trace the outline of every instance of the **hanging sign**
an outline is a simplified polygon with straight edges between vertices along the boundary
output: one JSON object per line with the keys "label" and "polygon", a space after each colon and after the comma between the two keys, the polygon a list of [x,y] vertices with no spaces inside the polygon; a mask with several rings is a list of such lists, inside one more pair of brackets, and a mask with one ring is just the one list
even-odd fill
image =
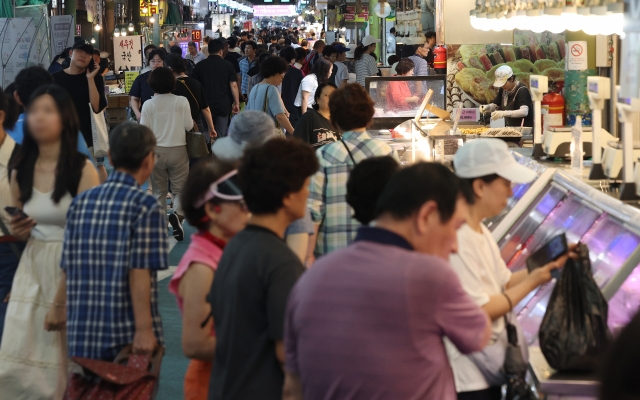
{"label": "hanging sign", "polygon": [[50,33],[52,54],[57,55],[61,54],[65,48],[72,47],[74,35],[73,26],[74,28],[73,20],[73,16],[69,15],[56,15],[51,17],[50,26]]}
{"label": "hanging sign", "polygon": [[588,66],[587,53],[587,41],[570,41],[567,45],[567,70],[573,70],[582,71],[587,70]]}
{"label": "hanging sign", "polygon": [[114,55],[113,53],[115,67],[116,71],[126,71],[137,70],[141,68],[143,64],[142,43],[142,36],[124,36],[126,37],[114,38]]}

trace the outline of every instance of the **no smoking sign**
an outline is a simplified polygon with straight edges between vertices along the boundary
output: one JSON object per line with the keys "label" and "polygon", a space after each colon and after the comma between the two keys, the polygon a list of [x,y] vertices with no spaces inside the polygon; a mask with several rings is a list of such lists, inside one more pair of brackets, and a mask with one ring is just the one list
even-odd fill
{"label": "no smoking sign", "polygon": [[567,55],[567,70],[573,70],[583,71],[588,68],[587,45],[587,41],[577,41],[573,42],[568,42],[569,51]]}

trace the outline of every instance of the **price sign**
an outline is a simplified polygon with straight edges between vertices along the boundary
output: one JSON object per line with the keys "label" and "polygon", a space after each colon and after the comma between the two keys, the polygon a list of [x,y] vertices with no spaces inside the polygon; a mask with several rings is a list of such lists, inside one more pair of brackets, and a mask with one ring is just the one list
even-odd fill
{"label": "price sign", "polygon": [[191,35],[192,41],[194,41],[198,42],[202,40],[202,31],[200,30],[192,30]]}
{"label": "price sign", "polygon": [[131,89],[133,83],[139,74],[139,72],[137,71],[129,71],[125,72],[125,89],[126,93],[129,93]]}
{"label": "price sign", "polygon": [[470,121],[474,122],[478,121],[479,117],[479,110],[476,108],[463,108],[465,109],[460,110],[460,121]]}

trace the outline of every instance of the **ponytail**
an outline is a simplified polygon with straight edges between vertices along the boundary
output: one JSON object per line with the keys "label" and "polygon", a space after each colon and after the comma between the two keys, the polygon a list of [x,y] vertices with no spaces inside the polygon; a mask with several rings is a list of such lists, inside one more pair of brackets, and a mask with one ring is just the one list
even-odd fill
{"label": "ponytail", "polygon": [[360,60],[366,49],[366,47],[361,44],[359,44],[356,48],[354,52],[354,56],[355,60]]}

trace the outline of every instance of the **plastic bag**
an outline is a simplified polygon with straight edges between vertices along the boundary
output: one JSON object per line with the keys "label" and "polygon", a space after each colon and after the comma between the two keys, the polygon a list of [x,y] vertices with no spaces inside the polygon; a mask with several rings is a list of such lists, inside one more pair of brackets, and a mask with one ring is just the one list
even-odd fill
{"label": "plastic bag", "polygon": [[540,327],[539,340],[541,350],[550,366],[559,371],[591,371],[595,369],[597,360],[608,344],[610,335],[607,324],[608,310],[608,304],[593,278],[588,248],[580,242],[576,250],[579,256],[577,260],[569,259],[563,269],[561,275],[554,288],[544,317]]}

